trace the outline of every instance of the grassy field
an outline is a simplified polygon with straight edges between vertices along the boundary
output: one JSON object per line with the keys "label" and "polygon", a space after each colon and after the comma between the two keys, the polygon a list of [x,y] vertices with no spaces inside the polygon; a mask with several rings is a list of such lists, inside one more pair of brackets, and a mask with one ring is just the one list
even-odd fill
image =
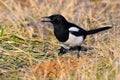
{"label": "grassy field", "polygon": [[[120,78],[120,1],[118,0],[63,0],[0,0],[0,80],[119,80]],[[107,25],[112,25],[113,28],[107,31],[102,32],[97,34],[88,36],[82,45],[95,48],[86,52],[81,52],[81,57],[76,59],[76,52],[69,52],[61,57],[57,56],[58,50],[60,48],[59,43],[54,36],[53,32],[53,28],[51,24],[47,23],[41,23],[41,17],[46,16],[58,13],[61,14],[67,18],[67,20],[76,24],[87,30],[106,26]]]}

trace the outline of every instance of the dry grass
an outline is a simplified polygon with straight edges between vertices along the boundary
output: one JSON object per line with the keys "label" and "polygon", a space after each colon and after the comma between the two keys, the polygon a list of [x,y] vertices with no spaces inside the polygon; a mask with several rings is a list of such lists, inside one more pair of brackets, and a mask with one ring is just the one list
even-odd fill
{"label": "dry grass", "polygon": [[[120,1],[116,0],[112,1],[113,0],[85,0],[48,0],[0,0],[0,80],[119,80],[120,78]],[[40,21],[42,16],[50,15],[55,13],[59,13],[63,15],[70,21],[75,23],[79,25],[83,28],[87,30],[95,28],[102,27],[106,25],[112,25],[113,27],[112,29],[95,35],[88,36],[83,45],[87,47],[94,47],[94,49],[86,52],[81,52],[81,58],[79,59],[76,58],[76,52],[70,52],[66,54],[61,57],[58,57],[57,54],[59,47],[59,43],[55,38],[53,34],[52,24],[44,24]]]}

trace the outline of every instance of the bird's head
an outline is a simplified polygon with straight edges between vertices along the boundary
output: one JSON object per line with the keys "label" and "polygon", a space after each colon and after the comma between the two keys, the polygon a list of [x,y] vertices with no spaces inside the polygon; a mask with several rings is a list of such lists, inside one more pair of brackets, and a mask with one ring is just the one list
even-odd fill
{"label": "bird's head", "polygon": [[44,22],[51,22],[53,25],[58,24],[56,25],[61,24],[67,22],[66,20],[62,15],[58,14],[54,14],[54,15],[43,17],[41,18],[45,18],[41,21]]}

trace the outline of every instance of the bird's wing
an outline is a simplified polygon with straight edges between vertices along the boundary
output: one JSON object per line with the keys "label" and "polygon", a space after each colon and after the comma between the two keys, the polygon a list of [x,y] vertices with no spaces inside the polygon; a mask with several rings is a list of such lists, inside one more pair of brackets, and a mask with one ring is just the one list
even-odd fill
{"label": "bird's wing", "polygon": [[70,27],[69,30],[69,32],[76,36],[82,36],[86,35],[86,31],[81,28],[75,27]]}

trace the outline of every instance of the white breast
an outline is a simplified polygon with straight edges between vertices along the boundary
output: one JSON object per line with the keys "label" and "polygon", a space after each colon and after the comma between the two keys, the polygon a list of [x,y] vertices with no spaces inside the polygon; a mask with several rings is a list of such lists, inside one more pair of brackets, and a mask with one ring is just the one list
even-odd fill
{"label": "white breast", "polygon": [[83,36],[74,36],[73,34],[69,33],[69,38],[66,42],[62,43],[61,42],[61,46],[67,49],[69,49],[71,47],[80,46],[83,41]]}
{"label": "white breast", "polygon": [[82,45],[81,44],[83,41],[83,36],[74,36],[74,35],[70,33],[69,35],[69,39],[64,43],[66,44],[73,47],[76,46]]}

